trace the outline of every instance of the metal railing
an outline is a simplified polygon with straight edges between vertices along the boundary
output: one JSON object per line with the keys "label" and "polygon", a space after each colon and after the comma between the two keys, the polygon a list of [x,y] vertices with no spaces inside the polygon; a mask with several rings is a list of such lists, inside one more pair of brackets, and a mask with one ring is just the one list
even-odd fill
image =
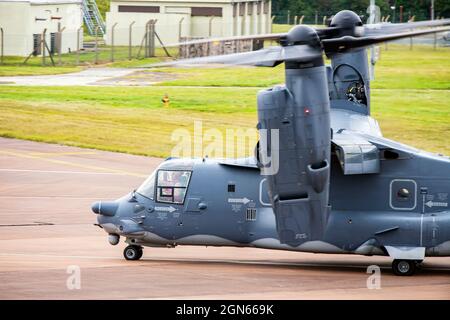
{"label": "metal railing", "polygon": [[83,0],[82,5],[83,18],[88,31],[90,35],[95,35],[95,29],[98,25],[99,29],[98,32],[103,36],[106,32],[106,27],[103,18],[100,13],[96,4],[95,0]]}

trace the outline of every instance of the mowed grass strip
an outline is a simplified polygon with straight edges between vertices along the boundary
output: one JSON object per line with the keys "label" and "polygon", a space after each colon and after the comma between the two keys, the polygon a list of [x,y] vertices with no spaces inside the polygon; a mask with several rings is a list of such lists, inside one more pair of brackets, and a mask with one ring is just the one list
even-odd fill
{"label": "mowed grass strip", "polygon": [[[150,92],[145,95],[148,99],[144,105],[140,100],[128,100],[126,95],[111,95],[111,88],[96,88],[101,91],[96,93],[97,99],[92,95],[78,92],[79,98],[69,95],[65,97],[58,91],[53,93],[50,87],[46,92],[33,92],[33,88],[16,87],[13,96],[19,96],[22,90],[25,97],[34,96],[34,98],[13,99],[10,92],[5,96],[0,88],[0,136],[39,141],[128,153],[162,157],[170,156],[172,148],[181,140],[172,140],[172,134],[175,130],[186,129],[193,137],[194,121],[201,121],[204,131],[215,127],[224,137],[227,129],[236,129],[245,130],[256,127],[256,112],[239,112],[233,113],[229,111],[239,108],[228,103],[219,104],[217,100],[212,100],[209,95],[202,100],[197,98],[187,97],[171,104],[171,108],[163,108],[158,100],[162,97]],[[246,156],[254,148],[254,144],[248,147],[239,145],[237,139],[232,146],[237,149],[235,156]],[[252,108],[252,98],[239,98],[243,110]],[[108,105],[103,94],[115,104]],[[213,112],[211,104],[218,108],[217,112]],[[137,94],[132,87],[130,96]],[[228,89],[222,95],[230,96]],[[32,92],[25,92],[30,88]],[[201,100],[204,106],[200,105]]]}
{"label": "mowed grass strip", "polygon": [[190,88],[176,87],[172,88],[166,87],[98,87],[86,86],[70,87],[64,86],[56,87],[34,86],[27,87],[19,86],[0,86],[0,99],[23,101],[47,102],[51,105],[61,103],[62,109],[65,103],[77,103],[84,102],[92,106],[101,105],[116,108],[134,108],[157,109],[163,112],[161,100],[165,94],[169,94],[171,110],[189,110],[201,112],[212,112],[220,114],[227,113],[253,113],[256,109],[256,93],[259,89],[249,88]]}
{"label": "mowed grass strip", "polygon": [[391,139],[425,150],[443,154],[450,155],[450,90],[374,90],[372,93],[372,116],[377,119],[380,125],[384,136]]}
{"label": "mowed grass strip", "polygon": [[[50,58],[47,54],[46,61],[46,65],[42,66],[42,56],[31,57],[24,65],[25,57],[13,56],[4,56],[4,64],[0,64],[0,76],[17,76],[40,75],[62,74],[80,71],[87,67],[92,67],[101,65],[104,67],[132,67],[144,64],[150,64],[168,60],[162,48],[157,48],[155,53],[157,57],[144,59],[141,51],[141,58],[137,59],[138,48],[133,47],[132,51],[133,57],[132,61],[128,60],[128,46],[116,46],[114,50],[114,63],[111,62],[111,47],[100,47],[97,59],[97,64],[95,64],[95,52],[91,50],[81,52],[78,58],[76,52],[62,54],[60,60],[57,55],[53,56],[55,66],[52,66]],[[174,56],[177,51],[176,49],[169,49]]]}
{"label": "mowed grass strip", "polygon": [[[429,46],[416,46],[412,52],[408,46],[393,44],[389,44],[387,52],[384,46],[381,47],[381,57],[376,66],[376,78],[371,85],[373,89],[450,89],[450,48],[439,48],[435,50]],[[273,68],[239,67],[215,67],[201,68],[197,67],[177,68],[153,68],[148,72],[162,72],[171,74],[182,75],[177,79],[163,82],[157,85],[168,86],[211,86],[266,87],[284,83],[284,65]]]}
{"label": "mowed grass strip", "polygon": [[[149,87],[145,88],[75,87],[0,87],[0,136],[71,145],[97,149],[163,157],[169,156],[177,141],[170,140],[175,129],[185,128],[192,134],[195,120],[203,120],[203,129],[216,128],[223,134],[229,129],[247,129],[254,128],[257,122],[256,109],[256,88],[169,88]],[[450,90],[373,90],[373,114],[379,121],[385,136],[429,151],[450,154],[450,110],[449,106]],[[166,91],[172,99],[171,106],[166,109],[159,100]],[[244,153],[235,154],[241,156],[251,155],[252,146]]]}

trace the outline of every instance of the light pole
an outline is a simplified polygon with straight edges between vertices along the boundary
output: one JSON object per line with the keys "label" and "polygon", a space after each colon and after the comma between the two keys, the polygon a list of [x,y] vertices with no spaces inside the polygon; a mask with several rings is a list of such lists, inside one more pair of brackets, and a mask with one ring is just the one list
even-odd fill
{"label": "light pole", "polygon": [[430,12],[431,20],[434,20],[435,18],[434,4],[434,0],[431,0]]}
{"label": "light pole", "polygon": [[395,23],[395,18],[396,10],[396,6],[394,5],[390,7],[393,12],[393,16],[392,23]]}

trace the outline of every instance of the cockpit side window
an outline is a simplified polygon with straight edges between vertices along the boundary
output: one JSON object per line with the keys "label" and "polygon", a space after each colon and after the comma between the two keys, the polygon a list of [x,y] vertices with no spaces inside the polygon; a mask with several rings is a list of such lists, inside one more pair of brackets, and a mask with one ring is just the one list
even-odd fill
{"label": "cockpit side window", "polygon": [[159,170],[157,174],[157,201],[167,203],[183,204],[185,197],[191,174],[191,171],[167,170]]}
{"label": "cockpit side window", "polygon": [[136,191],[138,193],[152,200],[154,200],[155,180],[155,172],[153,172],[144,182]]}

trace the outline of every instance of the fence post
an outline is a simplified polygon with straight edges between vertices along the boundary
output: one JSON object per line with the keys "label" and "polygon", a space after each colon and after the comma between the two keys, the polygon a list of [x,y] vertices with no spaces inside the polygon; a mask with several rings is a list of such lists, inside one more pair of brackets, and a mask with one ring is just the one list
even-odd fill
{"label": "fence post", "polygon": [[46,33],[47,29],[45,28],[42,33],[41,45],[42,47],[42,65],[45,66],[46,64],[46,58],[45,49],[46,51],[45,41]]}
{"label": "fence post", "polygon": [[4,60],[3,61],[4,53],[4,31],[2,27],[0,27],[0,58],[0,64],[3,64]]}
{"label": "fence post", "polygon": [[146,23],[145,28],[144,39],[144,57],[147,58],[149,54],[149,31],[150,27],[149,26],[152,20],[150,20]]}
{"label": "fence post", "polygon": [[80,46],[81,42],[80,35],[80,30],[81,32],[83,31],[83,27],[80,27],[77,31],[77,57],[76,64],[78,65],[80,62],[80,48],[81,50]]}
{"label": "fence post", "polygon": [[129,60],[133,59],[132,58],[132,27],[135,23],[135,21],[133,21],[129,26],[129,46],[128,55]]}
{"label": "fence post", "polygon": [[299,24],[303,24],[303,22],[305,17],[303,14],[300,18]]}
{"label": "fence post", "polygon": [[118,24],[117,22],[113,24],[111,28],[111,59],[110,57],[111,62],[114,62],[114,30],[117,24]]}
{"label": "fence post", "polygon": [[58,65],[62,65],[61,55],[62,47],[62,33],[65,29],[67,27],[60,28],[60,25],[58,25],[58,58]]}
{"label": "fence post", "polygon": [[297,25],[298,16],[296,14],[294,17],[294,25]]}
{"label": "fence post", "polygon": [[216,17],[212,16],[209,20],[209,37],[212,37],[212,20]]}
{"label": "fence post", "polygon": [[179,22],[179,28],[178,32],[179,36],[178,38],[179,42],[181,42],[182,28],[182,23],[184,19],[184,17],[182,17]]}
{"label": "fence post", "polygon": [[96,26],[95,29],[95,48],[94,46],[95,53],[94,64],[98,64],[98,36],[99,26]]}
{"label": "fence post", "polygon": [[150,36],[149,40],[150,44],[149,51],[149,57],[155,57],[155,31],[156,33],[155,24],[156,24],[158,20],[156,19],[150,21]]}

